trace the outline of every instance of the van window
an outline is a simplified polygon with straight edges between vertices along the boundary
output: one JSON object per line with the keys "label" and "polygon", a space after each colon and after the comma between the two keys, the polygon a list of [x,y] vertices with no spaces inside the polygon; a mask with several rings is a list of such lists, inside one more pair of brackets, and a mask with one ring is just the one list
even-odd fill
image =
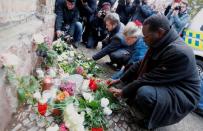
{"label": "van window", "polygon": [[200,31],[203,31],[203,24],[200,28]]}

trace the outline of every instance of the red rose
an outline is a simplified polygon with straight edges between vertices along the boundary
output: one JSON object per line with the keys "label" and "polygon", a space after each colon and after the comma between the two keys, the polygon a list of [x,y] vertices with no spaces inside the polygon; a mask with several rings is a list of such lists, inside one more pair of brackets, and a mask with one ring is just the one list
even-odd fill
{"label": "red rose", "polygon": [[92,128],[91,131],[104,131],[103,128]]}
{"label": "red rose", "polygon": [[98,87],[95,79],[90,79],[89,87],[91,91],[96,91]]}
{"label": "red rose", "polygon": [[111,85],[111,80],[107,80],[105,83],[107,84],[105,85],[109,85],[107,86]]}

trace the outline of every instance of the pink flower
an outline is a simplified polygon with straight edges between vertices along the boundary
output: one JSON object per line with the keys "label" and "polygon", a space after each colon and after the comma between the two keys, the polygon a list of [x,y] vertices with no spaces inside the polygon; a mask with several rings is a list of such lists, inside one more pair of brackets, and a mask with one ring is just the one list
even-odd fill
{"label": "pink flower", "polygon": [[70,96],[74,95],[75,90],[76,86],[76,83],[75,83],[71,81],[67,81],[66,83],[61,84],[60,89],[63,91],[67,91],[70,95]]}
{"label": "pink flower", "polygon": [[81,75],[82,73],[83,75],[84,70],[85,69],[81,66],[78,66],[76,69],[76,73]]}
{"label": "pink flower", "polygon": [[60,125],[59,131],[68,131],[68,130],[65,125],[64,123]]}

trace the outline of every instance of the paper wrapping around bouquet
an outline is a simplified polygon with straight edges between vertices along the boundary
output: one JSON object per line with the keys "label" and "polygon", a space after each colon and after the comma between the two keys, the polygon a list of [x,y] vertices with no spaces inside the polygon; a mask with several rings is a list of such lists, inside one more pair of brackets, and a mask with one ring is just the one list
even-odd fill
{"label": "paper wrapping around bouquet", "polygon": [[83,82],[84,81],[83,76],[82,76],[78,74],[73,74],[75,75],[70,75],[67,79],[67,81],[70,81],[75,83],[76,85],[75,92],[77,95],[80,91],[80,87],[82,86]]}

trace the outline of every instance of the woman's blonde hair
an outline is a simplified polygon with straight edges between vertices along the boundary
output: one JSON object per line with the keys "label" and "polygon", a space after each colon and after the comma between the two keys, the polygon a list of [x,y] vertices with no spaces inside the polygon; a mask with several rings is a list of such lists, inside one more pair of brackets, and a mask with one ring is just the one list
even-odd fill
{"label": "woman's blonde hair", "polygon": [[133,22],[129,22],[124,28],[123,34],[125,35],[123,36],[130,37],[137,37],[142,36],[142,27],[135,26],[137,25]]}

